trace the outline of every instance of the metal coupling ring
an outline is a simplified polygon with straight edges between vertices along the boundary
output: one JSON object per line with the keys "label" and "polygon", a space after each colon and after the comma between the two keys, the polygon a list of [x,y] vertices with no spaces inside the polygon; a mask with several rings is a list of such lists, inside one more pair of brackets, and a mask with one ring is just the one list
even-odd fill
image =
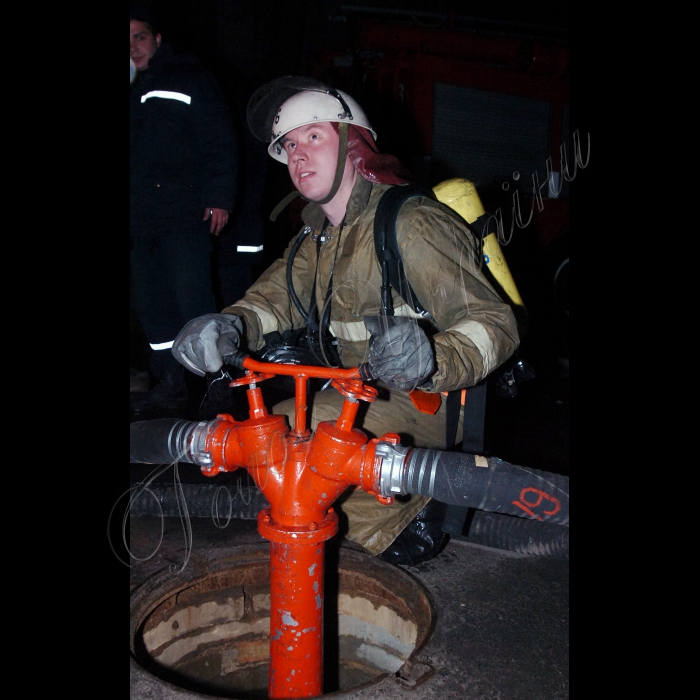
{"label": "metal coupling ring", "polygon": [[381,461],[379,481],[380,492],[383,497],[392,497],[398,495],[405,495],[407,492],[404,487],[405,464],[407,455],[411,448],[407,446],[398,445],[394,445],[388,442],[378,442],[375,447],[375,458],[379,458]]}
{"label": "metal coupling ring", "polygon": [[208,432],[217,421],[216,420],[195,422],[187,421],[178,421],[171,430],[169,440],[169,450],[173,461],[190,462],[208,470],[213,466],[213,457],[211,452],[206,451],[207,437]]}

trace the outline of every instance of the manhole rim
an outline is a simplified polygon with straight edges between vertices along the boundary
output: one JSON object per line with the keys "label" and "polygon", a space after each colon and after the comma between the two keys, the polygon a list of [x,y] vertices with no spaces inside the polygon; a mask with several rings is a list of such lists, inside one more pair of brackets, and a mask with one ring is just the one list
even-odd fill
{"label": "manhole rim", "polygon": [[[269,542],[239,545],[223,550],[219,549],[198,554],[191,558],[183,571],[175,574],[166,566],[150,575],[130,592],[130,665],[134,672],[143,674],[154,683],[170,689],[180,698],[200,698],[204,700],[220,700],[224,697],[182,687],[162,678],[141,664],[135,651],[135,639],[146,617],[166,600],[186,589],[191,587],[231,565],[243,565],[247,562],[258,564],[269,557]],[[437,608],[430,592],[416,576],[402,567],[390,564],[349,546],[340,545],[337,563],[344,559],[360,558],[363,565],[384,573],[391,571],[393,577],[403,578],[406,586],[412,586],[418,596],[424,598],[429,615],[422,637],[419,633],[415,647],[405,661],[416,661],[434,634],[437,621]],[[351,694],[366,688],[375,686],[396,675],[388,672],[380,672],[378,676],[366,682],[344,690],[333,691],[316,697],[329,698],[347,697]],[[167,591],[163,590],[166,584],[171,584]],[[228,700],[237,700],[231,696]]]}

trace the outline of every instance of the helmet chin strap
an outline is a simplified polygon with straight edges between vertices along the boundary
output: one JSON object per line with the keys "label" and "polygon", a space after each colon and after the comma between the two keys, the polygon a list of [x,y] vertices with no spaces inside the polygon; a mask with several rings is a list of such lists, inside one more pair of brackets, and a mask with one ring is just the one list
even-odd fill
{"label": "helmet chin strap", "polygon": [[[338,122],[339,136],[339,147],[338,158],[334,180],[329,192],[322,200],[313,200],[320,204],[325,204],[332,200],[335,196],[341,184],[344,172],[348,146],[348,126],[347,122]],[[270,216],[270,221],[275,221],[280,212],[294,199],[301,194],[297,189],[285,196],[285,197],[274,209]]]}
{"label": "helmet chin strap", "polygon": [[327,196],[321,200],[317,200],[317,203],[324,204],[332,200],[339,188],[342,181],[347,154],[348,142],[348,126],[347,122],[338,122],[339,132],[339,147],[338,158],[335,176],[333,184]]}

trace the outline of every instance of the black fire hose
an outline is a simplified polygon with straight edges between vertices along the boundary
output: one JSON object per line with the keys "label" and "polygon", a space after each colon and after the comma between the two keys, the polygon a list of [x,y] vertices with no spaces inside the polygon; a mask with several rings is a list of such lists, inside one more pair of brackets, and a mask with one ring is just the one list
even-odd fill
{"label": "black fire hose", "polygon": [[[569,525],[568,477],[508,463],[498,458],[429,449],[414,449],[382,443],[377,444],[376,453],[382,460],[380,483],[383,497],[408,494],[428,496],[442,503],[459,505],[485,511],[528,518],[559,525]],[[207,468],[212,462],[212,456],[205,451],[207,433],[216,421],[197,422],[166,418],[130,423],[130,462],[136,463],[166,464],[170,462],[190,462]]]}
{"label": "black fire hose", "polygon": [[410,454],[406,465],[397,471],[395,458],[391,468],[393,479],[384,471],[383,482],[392,485],[391,492],[398,493],[430,496],[440,502],[533,519],[559,525],[569,525],[569,490],[568,477],[508,463],[496,458],[457,452],[447,452],[429,449],[413,449]]}
{"label": "black fire hose", "polygon": [[130,463],[163,464],[178,462],[192,463],[206,466],[211,460],[211,456],[204,452],[206,434],[215,421],[203,422],[188,421],[171,418],[164,418],[130,423]]}
{"label": "black fire hose", "polygon": [[[486,546],[539,556],[568,559],[569,489],[568,477],[508,463],[496,458],[426,449],[412,449],[379,442],[376,455],[382,459],[381,487],[382,495],[412,494],[429,496],[437,501],[476,509],[467,537],[469,541]],[[208,466],[212,457],[204,451],[206,435],[216,421],[196,422],[165,418],[130,423],[130,463],[168,464],[174,461]],[[193,506],[202,501],[192,514],[205,516],[210,513],[214,495],[224,513],[229,512],[235,518],[250,518],[249,507],[238,512],[234,497],[229,497],[234,509],[230,511],[225,496],[212,486],[204,493],[189,494]],[[147,513],[149,501],[145,495],[133,503],[132,514]],[[170,492],[156,495],[165,515],[171,514],[165,505],[174,500]],[[249,485],[241,495],[243,504],[251,502],[250,492],[258,489]],[[259,492],[255,510],[265,501]]]}
{"label": "black fire hose", "polygon": [[569,527],[564,527],[550,523],[495,513],[491,513],[477,510],[473,514],[467,535],[459,538],[478,545],[539,557],[564,560],[569,560]]}

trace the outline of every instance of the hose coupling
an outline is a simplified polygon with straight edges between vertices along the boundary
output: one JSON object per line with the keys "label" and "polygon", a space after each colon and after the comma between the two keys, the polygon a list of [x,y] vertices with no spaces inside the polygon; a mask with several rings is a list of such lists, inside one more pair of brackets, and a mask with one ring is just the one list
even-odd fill
{"label": "hose coupling", "polygon": [[380,460],[379,477],[379,485],[381,496],[386,498],[406,494],[405,481],[406,470],[405,465],[408,454],[412,448],[387,442],[378,442],[375,447],[375,458]]}
{"label": "hose coupling", "polygon": [[206,451],[207,436],[209,431],[217,420],[196,422],[190,421],[179,421],[172,426],[168,441],[168,446],[170,453],[174,460],[196,464],[207,470],[213,466],[213,457],[211,452]]}

